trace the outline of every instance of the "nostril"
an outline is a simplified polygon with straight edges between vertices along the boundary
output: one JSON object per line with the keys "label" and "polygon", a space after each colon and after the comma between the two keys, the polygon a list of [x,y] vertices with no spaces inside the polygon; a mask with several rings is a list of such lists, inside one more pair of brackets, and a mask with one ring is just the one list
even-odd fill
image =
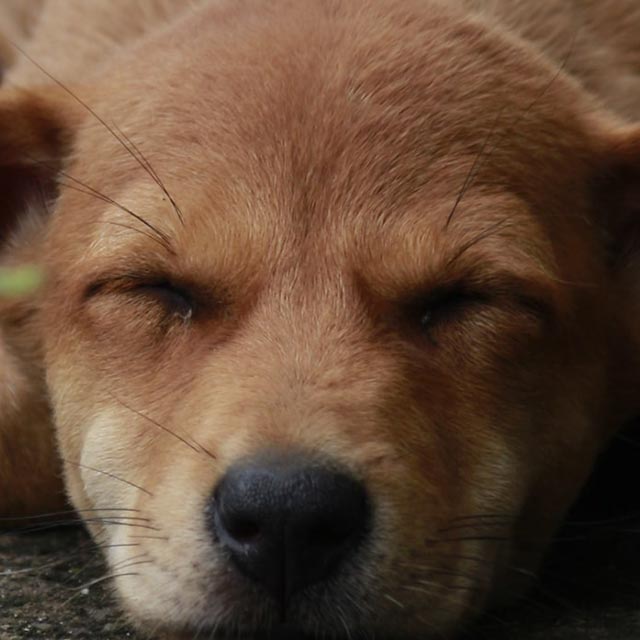
{"label": "nostril", "polygon": [[239,550],[257,544],[264,533],[265,523],[264,519],[242,500],[242,496],[233,494],[222,487],[215,492],[211,511],[213,528],[220,543],[229,548]]}
{"label": "nostril", "polygon": [[261,528],[259,523],[250,519],[241,517],[233,519],[225,523],[225,528],[230,537],[240,543],[247,543],[254,542],[261,535]]}

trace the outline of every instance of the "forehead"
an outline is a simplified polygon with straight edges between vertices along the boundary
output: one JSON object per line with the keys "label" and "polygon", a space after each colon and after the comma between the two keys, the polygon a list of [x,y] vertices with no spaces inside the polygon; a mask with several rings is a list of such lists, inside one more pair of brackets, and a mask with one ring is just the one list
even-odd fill
{"label": "forehead", "polygon": [[[232,254],[260,262],[284,255],[287,242],[302,252],[330,237],[331,247],[359,244],[365,254],[374,242],[391,257],[405,245],[444,237],[448,217],[457,201],[454,225],[458,244],[508,216],[511,223],[530,227],[526,242],[535,254],[543,250],[532,246],[542,223],[531,219],[543,196],[551,199],[554,183],[560,191],[575,179],[576,167],[568,171],[562,147],[573,150],[580,136],[568,127],[570,108],[566,95],[548,80],[555,77],[541,64],[524,70],[510,43],[481,26],[437,5],[414,13],[388,2],[385,16],[344,8],[332,10],[330,2],[304,2],[283,8],[281,15],[259,9],[244,20],[234,15],[205,15],[183,25],[168,42],[150,43],[138,51],[130,65],[118,65],[95,109],[119,124],[127,139],[90,118],[79,142],[77,170],[90,185],[125,206],[95,207],[93,248],[106,253],[118,244],[151,242],[139,233],[135,238],[121,226],[117,233],[104,233],[105,220],[139,227],[141,223],[129,214],[132,210],[189,249],[191,260],[229,261]],[[158,179],[179,205],[186,224],[182,226]]]}
{"label": "forehead", "polygon": [[236,185],[213,190],[182,182],[171,185],[171,200],[149,175],[123,189],[116,201],[91,215],[90,241],[79,243],[78,274],[88,268],[103,276],[115,269],[130,272],[158,271],[246,293],[254,282],[259,288],[269,280],[305,276],[301,283],[354,276],[385,297],[473,275],[503,272],[529,279],[553,274],[556,266],[553,252],[543,228],[526,203],[513,195],[489,191],[474,193],[461,211],[456,210],[457,192],[435,195],[424,189],[402,204],[385,206],[363,200],[357,209],[352,203],[335,202],[333,212],[306,216],[283,201],[279,207],[269,190],[262,196]]}

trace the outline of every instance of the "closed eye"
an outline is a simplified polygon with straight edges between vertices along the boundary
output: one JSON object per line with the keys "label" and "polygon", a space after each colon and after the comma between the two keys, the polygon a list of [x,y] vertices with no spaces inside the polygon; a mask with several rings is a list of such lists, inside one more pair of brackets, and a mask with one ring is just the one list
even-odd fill
{"label": "closed eye", "polygon": [[186,321],[192,317],[194,310],[194,302],[191,295],[187,291],[168,282],[159,282],[157,283],[147,283],[141,284],[130,289],[132,294],[148,298],[155,302],[159,303],[169,315],[174,315]]}
{"label": "closed eye", "polygon": [[404,326],[415,336],[426,338],[433,345],[438,346],[440,337],[449,334],[449,329],[461,329],[451,334],[454,340],[466,340],[475,333],[467,330],[478,329],[484,332],[499,331],[503,341],[508,335],[531,336],[539,336],[541,332],[553,325],[556,314],[552,299],[543,289],[537,289],[526,281],[502,278],[495,275],[492,279],[453,283],[409,296],[401,306]]}
{"label": "closed eye", "polygon": [[473,291],[460,288],[453,288],[434,292],[414,298],[408,305],[408,312],[411,323],[421,331],[428,334],[443,324],[455,321],[474,309],[486,305],[489,301],[488,296]]}
{"label": "closed eye", "polygon": [[176,317],[186,321],[192,317],[196,306],[195,298],[187,288],[177,285],[166,279],[156,279],[144,276],[128,275],[120,277],[108,278],[95,282],[86,290],[85,299],[89,299],[99,296],[110,296],[114,295],[125,296],[135,301],[144,301],[158,305],[162,310],[163,314],[168,317]]}

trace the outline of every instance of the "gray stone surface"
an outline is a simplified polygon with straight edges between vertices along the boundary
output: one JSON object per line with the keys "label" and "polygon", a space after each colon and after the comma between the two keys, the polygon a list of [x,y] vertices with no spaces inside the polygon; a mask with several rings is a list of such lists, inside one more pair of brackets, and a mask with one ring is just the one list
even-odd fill
{"label": "gray stone surface", "polygon": [[135,638],[115,606],[109,592],[107,581],[97,582],[105,573],[98,551],[82,530],[74,529],[19,536],[0,536],[0,640],[122,640]]}
{"label": "gray stone surface", "polygon": [[[510,611],[492,613],[466,640],[635,640],[640,638],[640,536],[635,533],[639,525],[630,521],[588,535],[585,540],[560,545],[548,569],[558,578],[547,579],[528,601]],[[82,531],[77,529],[19,536],[0,536],[0,640],[78,640],[82,639],[117,640],[141,640],[127,625],[111,598],[107,581],[97,582],[105,573],[98,552]]]}

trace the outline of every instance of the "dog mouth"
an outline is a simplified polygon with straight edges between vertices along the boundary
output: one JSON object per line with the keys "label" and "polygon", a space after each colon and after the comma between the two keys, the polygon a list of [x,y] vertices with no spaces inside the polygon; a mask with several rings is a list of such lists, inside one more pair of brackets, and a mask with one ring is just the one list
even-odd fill
{"label": "dog mouth", "polygon": [[[139,621],[144,629],[149,621],[157,625],[160,621],[169,638],[179,640],[240,638],[286,640],[316,640],[329,637],[338,640],[355,640],[373,637],[392,640],[429,640],[433,629],[440,630],[434,637],[441,638],[464,613],[466,600],[457,586],[436,585],[437,573],[432,586],[436,593],[429,593],[426,601],[419,592],[416,598],[408,598],[400,583],[386,582],[385,574],[376,575],[377,566],[385,560],[375,545],[364,542],[356,556],[343,564],[332,577],[301,587],[285,596],[287,589],[293,590],[281,576],[267,585],[259,583],[234,561],[220,543],[218,551],[223,568],[196,599],[183,601],[184,609],[193,611],[187,620],[171,623],[156,614],[154,622],[151,618]],[[447,601],[448,596],[460,597],[460,602],[452,603]],[[426,587],[415,587],[426,594]]]}
{"label": "dog mouth", "polygon": [[[364,616],[357,605],[361,598],[353,598],[347,589],[339,588],[329,589],[316,587],[297,595],[284,607],[273,599],[256,591],[236,601],[222,621],[203,624],[192,623],[169,635],[172,640],[191,640],[195,637],[222,639],[231,638],[250,638],[254,640],[315,640],[319,638],[330,637],[340,640],[347,640],[372,637],[374,621]],[[393,634],[394,638],[405,637],[398,634]],[[386,637],[377,632],[375,637]]]}
{"label": "dog mouth", "polygon": [[[149,558],[154,562],[146,567],[140,578],[118,581],[121,598],[139,628],[159,624],[169,638],[338,638],[425,638],[436,630],[447,633],[486,593],[489,577],[483,573],[492,563],[491,544],[479,535],[475,551],[488,562],[457,561],[472,551],[457,528],[441,541],[427,535],[438,525],[416,525],[414,535],[398,534],[398,523],[411,516],[400,510],[361,473],[334,460],[298,450],[268,450],[234,461],[210,486],[209,491],[173,516],[199,522],[185,538],[179,533],[162,540],[149,540]],[[140,593],[155,593],[153,605]],[[153,521],[169,534],[171,528],[166,523]]]}
{"label": "dog mouth", "polygon": [[196,625],[169,633],[167,637],[173,640],[191,640],[195,637],[209,638],[217,640],[235,639],[260,640],[317,640],[330,637],[336,640],[358,640],[373,637],[392,640],[428,640],[431,636],[426,632],[408,635],[399,631],[382,631],[370,622],[366,624],[362,621],[359,623],[350,619],[344,614],[337,612],[341,608],[337,605],[330,610],[321,611],[314,607],[314,612],[292,609],[288,612],[285,619],[280,618],[281,612],[275,610],[265,611],[265,620],[259,621],[253,616],[239,614],[235,619],[231,618],[220,624]]}

